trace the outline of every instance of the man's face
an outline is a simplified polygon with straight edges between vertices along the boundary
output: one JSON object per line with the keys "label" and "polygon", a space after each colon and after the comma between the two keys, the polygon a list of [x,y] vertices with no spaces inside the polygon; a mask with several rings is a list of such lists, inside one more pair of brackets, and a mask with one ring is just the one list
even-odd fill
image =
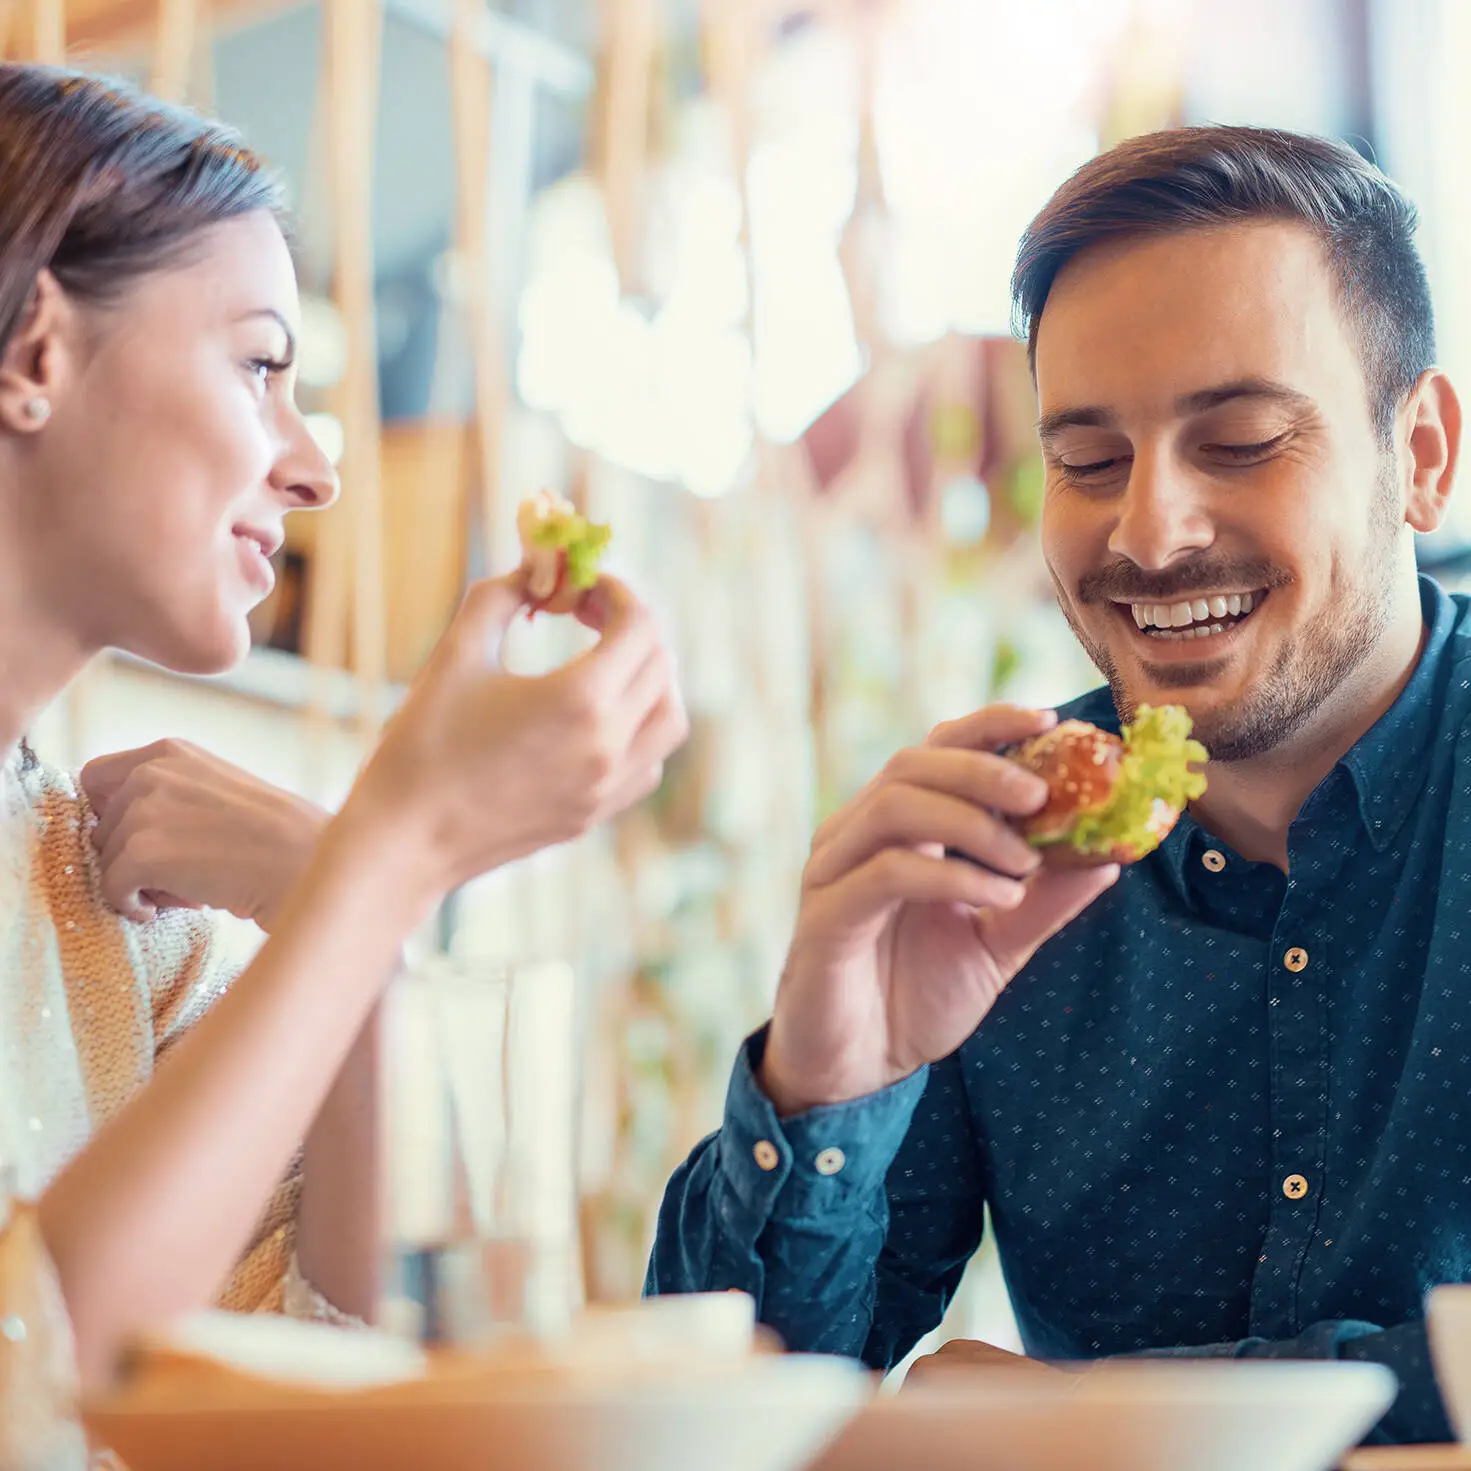
{"label": "man's face", "polygon": [[1139,703],[1182,703],[1193,713],[1198,733],[1217,759],[1244,759],[1278,747],[1346,693],[1390,621],[1394,590],[1411,553],[1394,459],[1375,438],[1362,359],[1348,329],[1322,247],[1305,228],[1289,223],[1255,222],[1094,248],[1068,264],[1051,290],[1038,330],[1036,368],[1047,483],[1041,537],[1062,608],[1126,717]]}

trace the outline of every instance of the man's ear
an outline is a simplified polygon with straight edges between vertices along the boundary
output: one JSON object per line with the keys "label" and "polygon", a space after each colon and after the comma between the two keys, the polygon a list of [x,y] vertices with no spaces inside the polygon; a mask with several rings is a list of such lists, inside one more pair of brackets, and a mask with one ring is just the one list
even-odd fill
{"label": "man's ear", "polygon": [[0,357],[0,428],[16,433],[35,433],[47,422],[65,377],[67,331],[73,320],[74,307],[50,271],[41,271],[16,329]]}
{"label": "man's ear", "polygon": [[1417,532],[1431,532],[1438,528],[1444,519],[1455,478],[1461,445],[1462,413],[1458,395],[1446,373],[1433,368],[1422,374],[1411,393],[1402,412],[1408,421],[1406,478],[1404,486],[1406,522]]}

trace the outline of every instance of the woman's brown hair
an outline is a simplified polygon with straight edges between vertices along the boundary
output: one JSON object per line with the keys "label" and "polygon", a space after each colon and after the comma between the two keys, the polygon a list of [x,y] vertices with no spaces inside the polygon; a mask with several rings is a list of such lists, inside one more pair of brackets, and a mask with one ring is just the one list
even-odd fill
{"label": "woman's brown hair", "polygon": [[[264,210],[281,217],[284,205],[280,184],[229,128],[144,95],[127,84],[71,70],[0,62],[0,351],[10,340],[28,309],[40,272],[48,269],[66,292],[81,301],[106,304],[142,276],[184,262],[206,231],[231,219]],[[20,756],[23,768],[36,765],[34,751],[22,740]]]}
{"label": "woman's brown hair", "polygon": [[184,261],[204,231],[233,218],[263,210],[281,215],[283,202],[279,183],[228,128],[142,94],[126,84],[69,70],[14,63],[0,64],[0,349],[8,342],[27,309],[39,272],[49,269],[65,291],[83,301],[107,302],[139,277]]}

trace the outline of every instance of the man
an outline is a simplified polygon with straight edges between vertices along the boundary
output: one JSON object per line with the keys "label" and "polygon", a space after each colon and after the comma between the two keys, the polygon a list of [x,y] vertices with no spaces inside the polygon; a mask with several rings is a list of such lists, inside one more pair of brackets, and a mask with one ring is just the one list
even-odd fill
{"label": "man", "polygon": [[1114,729],[1140,703],[1183,702],[1212,755],[1208,790],[1158,853],[1126,871],[1045,872],[999,817],[1036,807],[1039,784],[991,752],[1052,718],[998,706],[946,726],[898,757],[817,833],[772,1020],[739,1054],[722,1130],[700,1145],[668,1187],[648,1290],[745,1289],[791,1346],[893,1365],[939,1320],[990,1214],[1027,1353],[1060,1361],[1142,1353],[1380,1359],[1401,1375],[1403,1394],[1376,1434],[1391,1439],[1449,1439],[1429,1365],[1421,1313],[1428,1287],[1471,1278],[1471,1109],[1465,1053],[1471,1038],[1471,821],[1471,610],[1416,577],[1413,536],[1441,523],[1455,472],[1462,420],[1453,387],[1434,367],[1433,318],[1410,206],[1385,178],[1347,149],[1319,140],[1251,129],[1210,127],[1142,136],[1091,162],[1056,193],[1024,238],[1013,285],[1033,356],[1047,485],[1041,537],[1063,610],[1110,685],[1063,711]]}

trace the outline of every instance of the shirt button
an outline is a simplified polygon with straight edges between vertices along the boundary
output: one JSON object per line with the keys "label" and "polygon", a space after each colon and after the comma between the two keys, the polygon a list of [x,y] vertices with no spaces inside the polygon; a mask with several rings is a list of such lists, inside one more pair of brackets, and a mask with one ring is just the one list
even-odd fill
{"label": "shirt button", "polygon": [[1299,947],[1292,947],[1285,953],[1283,963],[1288,970],[1295,973],[1303,971],[1307,967],[1309,958],[1306,950]]}
{"label": "shirt button", "polygon": [[779,1162],[779,1154],[774,1144],[770,1140],[763,1139],[754,1144],[753,1155],[756,1163],[760,1169],[768,1172],[776,1168]]}
{"label": "shirt button", "polygon": [[1224,855],[1217,850],[1211,849],[1204,852],[1202,856],[1202,864],[1209,872],[1218,873],[1224,870],[1226,863]]}
{"label": "shirt button", "polygon": [[817,1156],[815,1162],[815,1167],[818,1173],[825,1176],[835,1175],[843,1169],[846,1163],[846,1156],[840,1148],[830,1147],[820,1152]]}
{"label": "shirt button", "polygon": [[1291,1200],[1299,1200],[1305,1197],[1309,1188],[1307,1180],[1301,1174],[1293,1174],[1285,1179],[1282,1186],[1284,1195]]}

